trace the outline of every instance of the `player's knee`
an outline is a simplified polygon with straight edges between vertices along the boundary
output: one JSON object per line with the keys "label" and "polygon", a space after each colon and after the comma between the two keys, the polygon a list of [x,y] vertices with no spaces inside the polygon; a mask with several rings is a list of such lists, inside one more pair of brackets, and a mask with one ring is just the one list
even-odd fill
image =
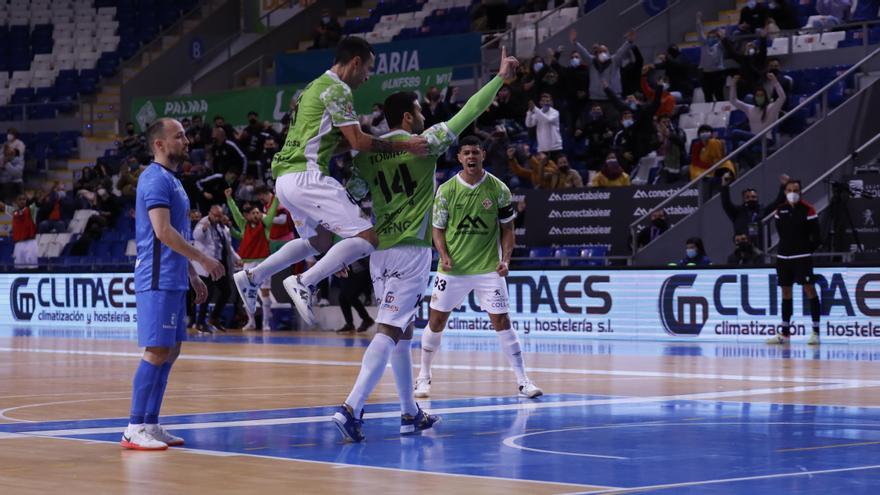
{"label": "player's knee", "polygon": [[507,330],[511,328],[511,323],[508,314],[504,314],[502,315],[498,315],[491,318],[493,326],[496,331],[503,331]]}
{"label": "player's knee", "polygon": [[164,364],[168,360],[171,355],[172,349],[167,347],[146,347],[144,354],[144,359],[150,363],[158,366]]}

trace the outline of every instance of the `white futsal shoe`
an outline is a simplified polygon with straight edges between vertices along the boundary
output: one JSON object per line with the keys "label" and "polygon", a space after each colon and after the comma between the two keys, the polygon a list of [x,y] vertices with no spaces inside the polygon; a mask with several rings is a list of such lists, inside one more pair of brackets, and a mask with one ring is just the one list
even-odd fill
{"label": "white futsal shoe", "polygon": [[815,345],[820,345],[820,337],[819,333],[815,332],[813,332],[807,343],[808,345],[812,345],[817,346]]}
{"label": "white futsal shoe", "polygon": [[134,426],[130,425],[123,434],[120,444],[126,449],[151,451],[164,450],[168,448],[167,444],[155,438],[147,432],[145,425],[140,425]]}
{"label": "white futsal shoe", "polygon": [[526,382],[519,385],[519,396],[527,398],[535,398],[539,397],[543,395],[543,391],[532,382]]}
{"label": "white futsal shoe", "polygon": [[169,446],[180,446],[184,445],[184,439],[170,433],[159,424],[145,424],[146,433],[155,439]]}
{"label": "white futsal shoe", "polygon": [[790,344],[790,338],[782,335],[777,335],[766,340],[766,343],[772,345],[785,345]]}
{"label": "white futsal shoe", "polygon": [[242,270],[234,274],[233,279],[236,287],[243,302],[248,315],[252,317],[256,311],[256,307],[259,290],[259,286],[252,283],[248,275],[246,270]]}
{"label": "white futsal shoe", "polygon": [[310,328],[316,326],[316,320],[312,308],[311,297],[312,299],[312,291],[301,282],[299,274],[285,278],[283,282],[283,286],[293,302],[299,314],[303,321],[306,328]]}
{"label": "white futsal shoe", "polygon": [[431,379],[429,378],[418,377],[416,381],[414,392],[414,398],[429,398],[431,389]]}

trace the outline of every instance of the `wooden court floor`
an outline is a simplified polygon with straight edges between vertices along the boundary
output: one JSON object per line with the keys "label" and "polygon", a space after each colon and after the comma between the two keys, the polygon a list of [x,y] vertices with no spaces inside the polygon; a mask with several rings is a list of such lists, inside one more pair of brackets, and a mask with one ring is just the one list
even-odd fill
{"label": "wooden court floor", "polygon": [[[426,409],[449,411],[427,443],[413,450],[401,450],[400,441],[367,416],[367,450],[384,441],[390,447],[348,455],[343,449],[362,448],[339,444],[334,427],[314,415],[343,401],[355,379],[368,335],[345,338],[325,333],[296,333],[293,341],[272,342],[258,334],[245,338],[231,332],[227,337],[187,342],[170,378],[162,414],[197,424],[185,448],[156,453],[124,451],[112,439],[128,414],[131,380],[140,352],[132,340],[0,336],[0,493],[308,493],[495,493],[518,494],[585,493],[636,493],[631,486],[652,486],[651,481],[601,476],[592,484],[589,472],[573,481],[564,471],[596,458],[629,458],[578,453],[562,460],[549,455],[536,465],[526,465],[524,450],[509,455],[500,444],[505,433],[529,434],[606,426],[619,408],[621,422],[653,420],[638,413],[621,412],[630,405],[698,403],[702,404],[797,405],[802,414],[810,405],[855,408],[880,408],[880,364],[870,349],[859,359],[859,350],[843,345],[838,354],[798,347],[790,356],[754,345],[703,348],[679,346],[598,342],[558,345],[540,338],[523,339],[531,378],[547,392],[546,401],[517,400],[514,379],[490,338],[449,337],[435,363],[431,401],[421,402]],[[393,425],[397,392],[389,371],[367,404],[368,413],[375,409]],[[499,456],[474,458],[474,469],[461,467],[462,453],[453,450],[458,434],[481,421],[491,425],[467,434],[468,449],[499,451]],[[742,406],[734,415],[712,417],[708,409],[689,409],[690,420],[744,417]],[[876,417],[878,436],[865,435],[866,442],[880,445],[880,416]],[[274,433],[263,430],[277,424],[301,428]],[[546,414],[545,423],[531,421],[528,414]],[[282,454],[273,440],[285,436]],[[607,416],[593,415],[593,401]],[[521,441],[508,434],[505,445]],[[517,475],[473,474],[497,472]],[[420,351],[413,349],[415,365]]]}

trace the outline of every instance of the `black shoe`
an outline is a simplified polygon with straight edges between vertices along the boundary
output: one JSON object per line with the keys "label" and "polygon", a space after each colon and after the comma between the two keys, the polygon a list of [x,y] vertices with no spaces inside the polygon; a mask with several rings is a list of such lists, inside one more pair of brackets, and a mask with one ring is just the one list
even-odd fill
{"label": "black shoe", "polygon": [[370,318],[367,319],[362,321],[360,325],[358,326],[357,331],[358,332],[364,332],[366,331],[375,324],[374,320]]}
{"label": "black shoe", "polygon": [[225,332],[226,328],[220,323],[219,319],[213,318],[208,319],[208,324],[212,326],[217,330],[221,332]]}
{"label": "black shoe", "polygon": [[342,328],[336,330],[336,333],[345,333],[354,332],[355,328],[354,328],[353,324],[346,323]]}
{"label": "black shoe", "polygon": [[206,324],[202,323],[196,325],[196,330],[201,334],[211,334],[212,332],[207,326]]}

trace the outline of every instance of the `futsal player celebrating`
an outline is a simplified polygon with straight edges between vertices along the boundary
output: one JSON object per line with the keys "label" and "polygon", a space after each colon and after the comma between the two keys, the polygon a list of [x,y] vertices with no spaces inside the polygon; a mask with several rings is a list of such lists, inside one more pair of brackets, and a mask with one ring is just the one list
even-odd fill
{"label": "futsal player celebrating", "polygon": [[464,168],[454,177],[439,187],[435,197],[433,212],[433,240],[440,257],[440,261],[432,292],[428,327],[422,333],[421,369],[416,385],[415,398],[430,397],[431,365],[440,349],[441,336],[452,310],[460,305],[471,292],[475,291],[482,309],[487,312],[500,342],[502,352],[515,372],[520,396],[534,398],[543,394],[542,390],[531,382],[526,373],[520,344],[516,332],[511,328],[506,279],[510,259],[514,245],[514,224],[515,214],[509,189],[503,182],[483,169],[485,154],[477,137],[469,136],[461,140],[457,159]]}
{"label": "futsal player celebrating", "polygon": [[420,133],[428,142],[428,156],[420,157],[407,153],[361,153],[356,156],[354,162],[357,178],[352,184],[366,184],[371,194],[379,241],[378,250],[370,257],[370,271],[379,308],[377,318],[378,330],[364,354],[361,370],[350,395],[332,418],[346,440],[357,442],[363,440],[362,425],[363,404],[380,380],[390,359],[401,403],[401,434],[412,434],[432,427],[439,417],[425,413],[415,402],[413,395],[411,344],[415,314],[429,280],[432,254],[430,228],[436,161],[455,141],[458,135],[489,107],[506,78],[513,78],[518,63],[515,57],[507,57],[506,49],[502,47],[502,60],[498,75],[472,97],[452,119],[425,130],[418,94],[401,91],[388,97],[383,106],[386,120],[392,131],[381,137],[392,141],[407,140]]}
{"label": "futsal player celebrating", "polygon": [[137,259],[134,272],[136,296],[138,344],[146,349],[134,376],[129,426],[122,435],[121,445],[126,448],[140,450],[163,450],[170,446],[184,445],[183,439],[167,432],[158,422],[160,410],[170,371],[180,352],[182,341],[186,340],[186,295],[190,283],[196,293],[196,304],[204,303],[208,290],[189,261],[198,262],[214,281],[224,275],[224,265],[191,246],[190,203],[181,183],[174,175],[177,166],[187,159],[188,142],[182,126],[177,120],[162,118],[149,127],[146,137],[155,159],[139,177],[136,193],[136,231]]}
{"label": "futsal player celebrating", "polygon": [[[249,313],[254,313],[258,290],[261,284],[275,273],[310,256],[327,251],[317,263],[304,273],[289,277],[282,282],[307,327],[314,326],[315,320],[311,305],[311,294],[319,282],[356,260],[371,254],[379,243],[370,221],[362,217],[359,207],[350,199],[346,190],[328,174],[330,158],[342,150],[385,152],[408,152],[423,157],[427,152],[427,141],[421,137],[391,141],[370,136],[362,131],[353,108],[352,91],[366,81],[375,59],[372,47],[364,39],[348,36],[338,44],[334,66],[305,87],[300,97],[294,119],[282,150],[275,155],[272,162],[272,173],[276,183],[276,194],[281,203],[291,214],[300,238],[287,243],[256,267],[236,273],[234,281]],[[333,234],[344,239],[331,247]]]}
{"label": "futsal player celebrating", "polygon": [[789,180],[785,186],[786,201],[778,206],[774,214],[779,236],[779,245],[777,257],[777,280],[782,292],[782,313],[783,325],[782,334],[768,339],[768,344],[789,344],[791,334],[790,328],[793,311],[793,284],[797,283],[802,285],[809,304],[812,320],[812,335],[808,341],[809,345],[818,345],[820,341],[819,329],[821,309],[820,301],[816,292],[812,261],[812,253],[822,244],[817,213],[810,204],[801,199],[801,183],[797,180]]}

